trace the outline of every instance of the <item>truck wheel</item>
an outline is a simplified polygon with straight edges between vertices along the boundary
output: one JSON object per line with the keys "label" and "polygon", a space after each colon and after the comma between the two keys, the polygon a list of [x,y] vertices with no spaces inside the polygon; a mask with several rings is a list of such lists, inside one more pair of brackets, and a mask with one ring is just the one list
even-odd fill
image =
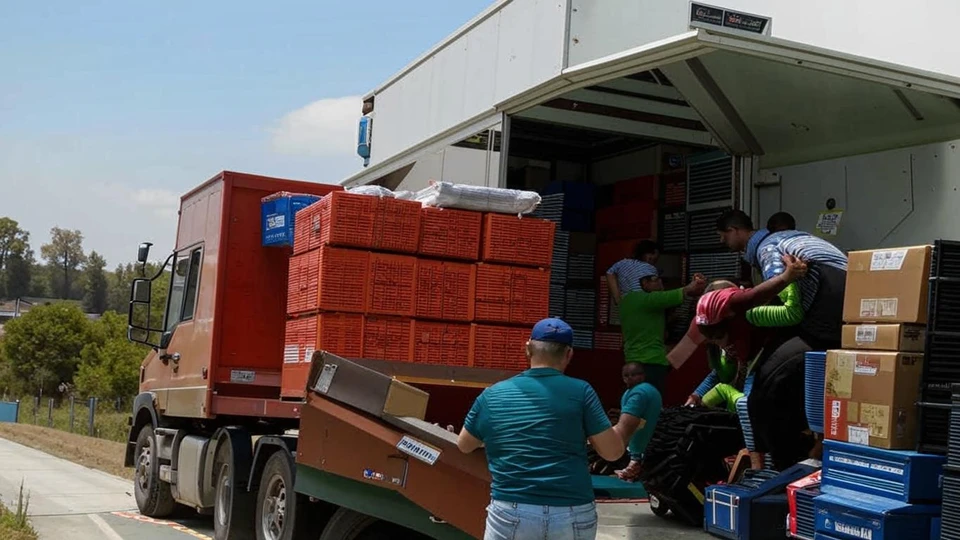
{"label": "truck wheel", "polygon": [[228,440],[219,444],[214,462],[214,471],[216,472],[214,520],[214,540],[254,540],[254,508],[256,501],[256,494],[237,488],[236,474],[232,448]]}
{"label": "truck wheel", "polygon": [[323,531],[319,540],[382,540],[388,538],[392,540],[429,540],[426,536],[385,521],[344,508],[339,508],[334,514]]}
{"label": "truck wheel", "polygon": [[168,516],[173,512],[175,505],[171,490],[171,485],[159,479],[159,462],[157,442],[152,425],[146,424],[140,431],[137,437],[134,455],[135,459],[134,486],[135,498],[139,510],[142,515],[154,518],[163,518]]}
{"label": "truck wheel", "polygon": [[305,525],[309,518],[306,498],[297,494],[293,489],[293,473],[288,456],[282,450],[271,455],[264,467],[261,477],[257,497],[256,520],[256,540],[306,540],[306,534],[316,532]]}

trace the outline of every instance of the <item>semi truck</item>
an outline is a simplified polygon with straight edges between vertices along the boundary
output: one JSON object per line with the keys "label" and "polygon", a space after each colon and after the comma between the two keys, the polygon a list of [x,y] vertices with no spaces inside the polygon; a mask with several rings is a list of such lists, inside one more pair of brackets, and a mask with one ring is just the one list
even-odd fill
{"label": "semi truck", "polygon": [[[365,98],[360,144],[366,169],[342,182],[345,187],[368,184],[415,191],[432,178],[547,192],[554,181],[595,185],[597,192],[618,181],[657,176],[657,219],[645,229],[662,242],[662,265],[679,280],[698,271],[710,277],[736,277],[745,271],[738,256],[720,247],[712,219],[727,208],[743,208],[760,226],[769,215],[785,209],[796,217],[798,228],[822,234],[844,250],[920,244],[956,235],[960,130],[960,78],[773,36],[772,18],[734,9],[746,0],[731,0],[732,9],[674,0],[658,3],[656,17],[643,17],[625,1],[609,11],[565,1],[501,0]],[[481,538],[490,481],[482,453],[462,456],[443,433],[429,426],[468,405],[473,392],[510,374],[355,358],[379,372],[434,389],[425,423],[374,416],[311,392],[303,399],[280,399],[288,253],[260,246],[259,200],[278,191],[323,195],[342,187],[223,172],[182,197],[175,247],[165,266],[172,270],[132,282],[130,337],[155,349],[143,361],[125,461],[135,468],[134,489],[139,510],[150,517],[168,516],[178,504],[212,514],[216,540],[265,539]],[[614,205],[593,225],[611,232],[640,227],[630,205]],[[171,279],[163,321],[149,321],[155,279]],[[619,385],[617,374],[587,373],[593,385]],[[694,381],[678,375],[669,384],[691,387]],[[148,261],[150,244],[143,244],[137,260]],[[773,2],[778,14],[790,14],[785,2]],[[784,25],[800,35],[805,25]],[[817,0],[823,10],[834,4]]]}

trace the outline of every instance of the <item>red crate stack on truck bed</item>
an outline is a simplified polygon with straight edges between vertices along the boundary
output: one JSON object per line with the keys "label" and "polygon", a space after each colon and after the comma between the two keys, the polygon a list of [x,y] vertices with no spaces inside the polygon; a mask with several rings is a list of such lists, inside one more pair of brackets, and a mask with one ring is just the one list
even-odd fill
{"label": "red crate stack on truck bed", "polygon": [[[281,396],[294,399],[304,396],[312,352],[322,350],[350,358],[458,368],[519,371],[527,368],[524,347],[533,324],[548,315],[550,266],[555,224],[538,218],[421,206],[419,202],[337,191],[296,213],[293,254],[289,264],[287,310],[288,316]],[[450,380],[437,380],[436,384],[449,384]]]}

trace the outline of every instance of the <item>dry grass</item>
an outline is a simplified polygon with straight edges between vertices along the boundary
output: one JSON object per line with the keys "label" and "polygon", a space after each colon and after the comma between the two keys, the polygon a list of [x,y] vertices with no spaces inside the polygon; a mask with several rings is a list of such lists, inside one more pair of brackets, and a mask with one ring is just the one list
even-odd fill
{"label": "dry grass", "polygon": [[95,438],[48,428],[24,424],[0,423],[0,437],[4,438],[67,460],[123,478],[132,478],[133,469],[123,467],[125,448],[124,443]]}

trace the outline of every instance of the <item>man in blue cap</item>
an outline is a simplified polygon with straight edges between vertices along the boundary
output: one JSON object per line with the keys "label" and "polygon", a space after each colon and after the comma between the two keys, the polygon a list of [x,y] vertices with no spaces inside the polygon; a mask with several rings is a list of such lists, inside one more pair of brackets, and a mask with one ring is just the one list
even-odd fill
{"label": "man in blue cap", "polygon": [[563,375],[573,356],[573,330],[561,319],[551,318],[537,322],[525,347],[530,369],[488,388],[478,397],[468,414],[458,439],[458,446],[465,454],[484,446],[492,481],[484,540],[531,539],[549,538],[555,540],[595,539],[597,531],[597,515],[587,457],[586,441],[590,443],[600,456],[610,462],[619,459],[624,453],[624,441],[613,428],[594,389],[587,382]]}

